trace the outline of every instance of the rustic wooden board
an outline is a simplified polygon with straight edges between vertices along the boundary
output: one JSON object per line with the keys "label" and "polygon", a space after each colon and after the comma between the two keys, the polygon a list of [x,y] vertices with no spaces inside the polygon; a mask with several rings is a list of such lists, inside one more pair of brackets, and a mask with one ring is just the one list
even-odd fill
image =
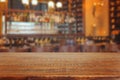
{"label": "rustic wooden board", "polygon": [[120,54],[118,53],[1,53],[0,56],[0,77],[26,77],[30,76],[39,77],[43,76],[50,77],[120,77]]}

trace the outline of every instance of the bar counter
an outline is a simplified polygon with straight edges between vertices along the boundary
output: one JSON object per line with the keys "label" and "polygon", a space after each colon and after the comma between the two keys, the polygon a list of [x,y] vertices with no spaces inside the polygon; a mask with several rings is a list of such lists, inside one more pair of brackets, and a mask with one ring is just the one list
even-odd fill
{"label": "bar counter", "polygon": [[[61,78],[62,77],[67,78],[69,79],[50,79],[51,80],[90,80],[88,79],[80,79],[83,78],[98,78],[100,79],[89,79],[92,80],[104,80],[100,78],[106,78],[105,80],[108,78],[110,78],[107,80],[116,80],[120,80],[120,54],[118,53],[0,53],[0,80],[8,80],[5,78],[13,78],[9,80],[22,80],[24,79],[12,79],[15,78],[23,78],[28,77],[25,80],[50,80],[48,79],[27,79],[31,77],[37,78],[44,77],[52,77],[57,78],[57,77]],[[68,78],[70,77],[73,79],[70,79]]]}

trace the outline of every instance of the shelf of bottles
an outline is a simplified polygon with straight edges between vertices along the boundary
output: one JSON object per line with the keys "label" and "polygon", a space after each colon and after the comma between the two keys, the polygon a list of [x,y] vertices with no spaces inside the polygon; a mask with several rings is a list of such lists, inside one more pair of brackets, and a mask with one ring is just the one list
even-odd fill
{"label": "shelf of bottles", "polygon": [[[7,19],[6,24],[7,22],[7,34],[76,34],[76,25],[74,24],[75,22],[75,18],[73,14],[60,12],[52,12],[54,13],[45,12],[31,11],[27,10],[29,11],[15,10],[9,10],[7,15]],[[70,27],[71,25],[72,27],[72,28]]]}
{"label": "shelf of bottles", "polygon": [[[7,36],[7,41],[9,41],[9,44],[5,43],[7,44],[7,47],[22,47],[29,44],[30,46],[31,43],[38,47],[39,46],[44,46],[48,44],[51,44],[52,46],[50,47],[53,47],[53,45],[57,45],[55,44],[59,45],[63,42],[62,41],[68,42],[66,41],[71,40],[69,38],[65,39],[66,38],[58,36],[54,37],[53,36],[49,37],[51,36],[47,37],[43,36],[44,37],[38,36],[26,36],[28,37],[22,36],[16,36],[18,35],[14,36],[13,35],[11,36]],[[110,42],[110,41],[109,37],[101,36],[92,37],[88,36],[90,37],[78,36],[80,37],[74,37],[73,39],[76,44],[80,44],[84,45],[86,41],[87,40],[91,40],[95,42],[96,43]]]}
{"label": "shelf of bottles", "polygon": [[62,12],[63,11],[69,11],[69,1],[67,0],[63,2]]}
{"label": "shelf of bottles", "polygon": [[71,3],[72,7],[72,10],[71,11],[75,14],[76,18],[76,23],[77,29],[77,33],[84,33],[83,20],[83,9],[82,4],[83,6],[83,0],[72,0],[72,5]]}
{"label": "shelf of bottles", "polygon": [[111,35],[115,35],[119,33],[120,31],[120,0],[109,0],[109,6],[110,20],[110,33]]}

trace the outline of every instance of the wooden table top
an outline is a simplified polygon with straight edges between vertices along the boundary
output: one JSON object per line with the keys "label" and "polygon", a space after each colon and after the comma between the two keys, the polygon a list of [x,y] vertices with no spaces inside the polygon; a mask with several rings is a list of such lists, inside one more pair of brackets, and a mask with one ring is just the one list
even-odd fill
{"label": "wooden table top", "polygon": [[87,77],[120,77],[120,54],[118,53],[1,53],[0,56],[0,77],[18,77],[35,76],[37,77],[42,76],[66,76]]}

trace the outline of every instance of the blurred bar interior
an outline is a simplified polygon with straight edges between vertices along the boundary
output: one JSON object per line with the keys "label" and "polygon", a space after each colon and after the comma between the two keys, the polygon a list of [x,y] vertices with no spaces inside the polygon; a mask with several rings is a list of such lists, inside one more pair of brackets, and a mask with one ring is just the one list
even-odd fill
{"label": "blurred bar interior", "polygon": [[0,52],[120,52],[120,0],[0,0]]}

